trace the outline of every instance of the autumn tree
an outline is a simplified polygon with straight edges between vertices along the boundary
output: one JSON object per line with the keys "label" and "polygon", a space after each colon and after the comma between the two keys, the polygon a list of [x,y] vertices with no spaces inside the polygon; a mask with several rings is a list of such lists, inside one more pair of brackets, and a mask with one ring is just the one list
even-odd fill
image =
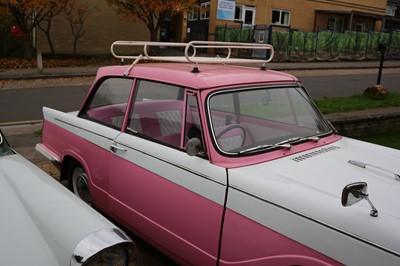
{"label": "autumn tree", "polygon": [[0,12],[5,12],[10,14],[14,18],[15,22],[21,29],[24,33],[24,58],[31,58],[33,54],[33,45],[32,41],[33,35],[34,30],[38,27],[41,22],[59,13],[64,9],[66,4],[70,0],[0,0]]}
{"label": "autumn tree", "polygon": [[10,46],[10,38],[8,38],[8,34],[10,30],[10,26],[12,25],[11,17],[9,15],[6,11],[1,9],[1,5],[0,7],[0,57],[4,55],[5,56],[7,55],[9,44]]}
{"label": "autumn tree", "polygon": [[158,34],[162,21],[174,15],[181,14],[187,10],[191,9],[196,5],[197,1],[195,0],[106,0],[111,5],[116,5],[118,8],[118,12],[123,15],[124,18],[130,21],[140,21],[144,22],[148,29],[150,34],[150,41],[158,41]]}
{"label": "autumn tree", "polygon": [[82,3],[77,0],[72,0],[67,4],[65,12],[66,14],[67,20],[68,20],[73,37],[73,54],[75,55],[77,50],[77,46],[78,40],[82,37],[83,37],[86,32],[84,25],[85,22],[88,18],[90,14],[93,10],[90,9],[88,3]]}
{"label": "autumn tree", "polygon": [[50,50],[50,51],[53,55],[55,52],[51,37],[51,28],[53,20],[53,18],[60,14],[61,10],[62,9],[56,9],[54,10],[50,10],[44,18],[40,24],[38,24],[39,29],[44,33],[48,42]]}

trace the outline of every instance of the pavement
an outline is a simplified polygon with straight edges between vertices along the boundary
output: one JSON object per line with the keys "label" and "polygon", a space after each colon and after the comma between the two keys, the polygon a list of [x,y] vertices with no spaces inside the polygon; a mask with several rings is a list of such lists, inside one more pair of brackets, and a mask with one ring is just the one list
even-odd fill
{"label": "pavement", "polygon": [[[0,129],[2,130],[10,144],[16,151],[49,174],[57,179],[60,176],[58,170],[44,157],[35,150],[35,145],[41,141],[40,132],[41,134],[42,123],[34,123],[30,124],[0,125]],[[19,80],[31,83],[37,80],[44,80],[48,82],[53,79],[61,79],[64,84],[70,84],[74,78],[80,78],[87,77],[92,79],[95,75],[99,66],[90,66],[86,67],[68,67],[46,68],[39,73],[37,69],[0,69],[0,89],[13,89],[14,81],[17,85]],[[283,71],[332,70],[371,69],[379,69],[380,61],[342,61],[340,62],[273,62],[266,65],[270,69]],[[141,256],[142,265],[175,265],[170,261],[139,239],[133,239],[137,242],[140,242],[140,246],[147,246],[142,249],[146,251]],[[336,114],[331,115],[336,119],[345,119],[350,116],[355,115],[369,116],[369,110],[356,113]],[[388,60],[383,63],[384,69],[400,68],[400,60]],[[400,108],[391,108],[390,113],[396,112],[400,113]],[[386,110],[379,110],[383,115]],[[8,83],[8,87],[3,85]],[[375,109],[373,113],[378,113]]]}
{"label": "pavement", "polygon": [[[40,73],[36,68],[24,69],[14,69],[8,70],[0,69],[0,80],[22,80],[37,79],[60,78],[68,78],[77,77],[94,76],[96,73],[99,66],[89,66],[85,67],[70,67],[44,68]],[[338,62],[271,62],[266,65],[270,69],[283,71],[288,70],[318,70],[325,69],[323,70],[332,69],[379,69],[380,61],[342,61]],[[390,68],[400,68],[400,60],[385,60],[383,66],[385,69]]]}

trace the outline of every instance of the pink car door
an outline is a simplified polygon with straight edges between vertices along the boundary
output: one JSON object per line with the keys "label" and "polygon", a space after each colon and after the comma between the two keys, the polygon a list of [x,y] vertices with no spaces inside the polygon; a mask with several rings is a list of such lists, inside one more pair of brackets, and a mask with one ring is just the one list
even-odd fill
{"label": "pink car door", "polygon": [[146,81],[137,81],[133,107],[130,114],[125,133],[118,136],[116,140],[119,149],[115,151],[110,163],[109,185],[110,207],[114,217],[121,221],[132,230],[154,244],[174,259],[183,264],[214,265],[218,257],[219,241],[227,185],[226,180],[226,172],[224,168],[210,164],[205,156],[189,156],[183,148],[189,138],[195,136],[201,139],[200,122],[195,94],[176,86]]}
{"label": "pink car door", "polygon": [[[114,139],[120,134],[133,86],[133,79],[113,77],[101,81],[95,85],[78,116],[85,119],[80,119],[69,122],[64,120],[63,127],[75,125],[74,129],[68,129],[76,134],[72,135],[61,132],[55,137],[74,138],[75,147],[69,149],[74,149],[72,154],[78,154],[86,171],[90,177],[90,188],[93,201],[97,208],[107,211],[108,205],[108,174],[110,155],[110,149],[113,149],[114,143]],[[85,200],[90,202],[90,199],[84,199],[83,195],[78,195]],[[66,117],[73,119],[73,116],[66,115]],[[73,169],[79,171],[79,167]]]}

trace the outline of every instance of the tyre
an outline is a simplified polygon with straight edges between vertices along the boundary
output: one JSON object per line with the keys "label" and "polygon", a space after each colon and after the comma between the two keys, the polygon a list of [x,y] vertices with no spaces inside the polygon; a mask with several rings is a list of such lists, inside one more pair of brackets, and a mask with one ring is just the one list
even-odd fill
{"label": "tyre", "polygon": [[78,197],[86,203],[90,205],[92,204],[92,200],[90,191],[89,182],[87,174],[85,170],[79,163],[75,162],[72,162],[69,168],[69,174],[68,178],[69,186],[70,190]]}

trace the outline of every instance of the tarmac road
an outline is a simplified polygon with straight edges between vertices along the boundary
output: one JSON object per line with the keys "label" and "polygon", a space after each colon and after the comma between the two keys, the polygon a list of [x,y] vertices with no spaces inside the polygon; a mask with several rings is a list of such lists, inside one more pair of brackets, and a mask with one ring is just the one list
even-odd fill
{"label": "tarmac road", "polygon": [[[304,71],[297,74],[295,70],[291,72],[299,78],[310,94],[313,99],[317,99],[335,97],[344,97],[362,93],[369,87],[377,84],[377,74],[375,69],[362,69],[358,70],[329,70],[317,71]],[[381,84],[390,92],[400,92],[400,69],[396,68],[397,69],[385,69],[381,79]]]}
{"label": "tarmac road", "polygon": [[[32,121],[42,120],[42,107],[45,106],[68,112],[79,109],[85,97],[94,77],[68,78],[24,80],[15,80],[1,83],[0,94],[0,126],[5,123]],[[324,69],[322,70],[288,70],[287,72],[296,76],[301,80],[313,99],[318,99],[328,97],[349,96],[354,94],[361,93],[368,87],[376,84],[377,76],[377,69]],[[384,70],[381,82],[389,91],[393,91],[400,92],[400,68],[390,68]]]}

